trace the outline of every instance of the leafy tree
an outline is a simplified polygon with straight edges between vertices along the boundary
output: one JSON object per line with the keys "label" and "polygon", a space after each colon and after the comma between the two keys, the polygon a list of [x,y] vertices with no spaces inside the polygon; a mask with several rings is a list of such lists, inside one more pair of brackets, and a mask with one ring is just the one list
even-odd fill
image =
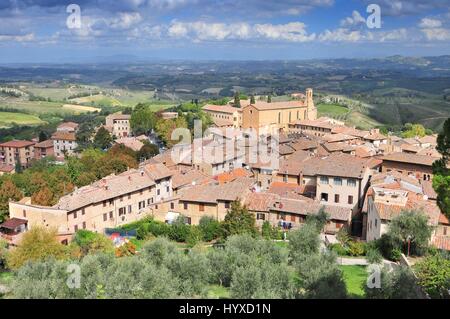
{"label": "leafy tree", "polygon": [[48,135],[45,131],[40,131],[39,134],[39,142],[44,142],[42,141],[48,140],[49,136]]}
{"label": "leafy tree", "polygon": [[408,267],[402,266],[396,266],[393,270],[389,270],[386,265],[381,271],[380,276],[380,288],[374,287],[370,289],[368,285],[364,285],[365,295],[367,299],[414,299],[423,298],[419,288],[418,288],[416,279]]}
{"label": "leafy tree", "polygon": [[289,234],[289,252],[290,256],[294,263],[298,263],[307,258],[311,255],[319,253],[320,242],[319,233],[317,228],[314,223],[307,223],[298,230],[291,231]]}
{"label": "leafy tree", "polygon": [[207,216],[202,216],[199,222],[199,227],[201,231],[203,236],[203,240],[207,242],[211,241],[219,237],[220,233],[220,223],[215,219],[211,217]]}
{"label": "leafy tree", "polygon": [[289,270],[287,264],[276,264],[265,262],[261,264],[255,259],[253,263],[237,268],[234,272],[232,277],[230,290],[232,298],[243,299],[257,298],[260,299],[269,299],[292,298],[295,296],[293,283],[289,277]]}
{"label": "leafy tree", "polygon": [[272,101],[272,96],[270,95],[268,95],[267,99],[267,103],[271,103]]}
{"label": "leafy tree", "polygon": [[431,298],[441,298],[450,299],[450,260],[439,254],[428,256],[413,266],[417,275],[419,285],[422,286]]}
{"label": "leafy tree", "polygon": [[10,269],[17,269],[29,261],[38,261],[45,260],[49,258],[64,259],[68,257],[68,249],[57,240],[57,231],[54,229],[48,229],[41,227],[34,227],[26,232],[23,236],[18,247],[11,251],[8,255],[7,260],[7,264]]}
{"label": "leafy tree", "polygon": [[418,137],[422,137],[426,135],[426,132],[424,126],[420,124],[415,124],[407,123],[404,125],[404,129],[402,133],[402,137],[405,138],[412,138],[418,136]]}
{"label": "leafy tree", "polygon": [[302,292],[303,297],[315,299],[325,299],[346,298],[347,294],[346,287],[343,277],[342,272],[339,268],[336,262],[336,258],[334,254],[330,252],[324,252],[322,253],[314,253],[303,259],[296,265],[298,270],[299,282],[299,287]]}
{"label": "leafy tree", "polygon": [[6,240],[0,239],[0,267],[3,267],[7,257],[7,253],[9,251],[7,250],[8,244]]}
{"label": "leafy tree", "polygon": [[321,207],[317,213],[318,214],[308,214],[306,221],[308,223],[314,223],[316,226],[319,232],[321,232],[324,228],[326,224],[329,219],[329,214],[326,212],[324,207]]}
{"label": "leafy tree", "polygon": [[136,154],[136,158],[138,161],[143,160],[145,160],[153,157],[159,154],[159,149],[157,145],[149,143],[150,142],[145,141],[143,146],[141,148]]}
{"label": "leafy tree", "polygon": [[113,140],[113,138],[107,129],[102,126],[98,130],[94,138],[94,143],[95,147],[97,147],[101,149],[105,149],[109,148],[112,144]]}
{"label": "leafy tree", "polygon": [[442,212],[450,219],[450,169],[448,168],[450,157],[450,118],[445,121],[444,126],[442,132],[438,135],[436,148],[443,157],[433,163],[433,187],[437,194],[437,202]]}
{"label": "leafy tree", "polygon": [[255,98],[256,97],[252,94],[250,97],[250,104],[255,104],[256,103]]}
{"label": "leafy tree", "polygon": [[8,217],[9,209],[9,202],[10,200],[14,201],[18,201],[23,198],[23,194],[10,179],[6,179],[2,184],[0,188],[0,222],[2,222]]}
{"label": "leafy tree", "polygon": [[130,124],[132,130],[135,135],[148,134],[151,130],[155,128],[157,122],[157,118],[155,114],[152,110],[150,104],[140,103],[135,106],[135,107],[131,115]]}
{"label": "leafy tree", "polygon": [[240,98],[240,94],[237,90],[234,95],[234,101],[233,106],[239,108],[241,107]]}
{"label": "leafy tree", "polygon": [[46,186],[42,188],[38,191],[39,192],[33,194],[31,198],[32,204],[46,206],[51,206],[55,204],[54,199],[54,195],[50,189]]}
{"label": "leafy tree", "polygon": [[240,201],[235,201],[231,203],[231,208],[229,209],[221,226],[224,238],[228,237],[232,235],[243,234],[250,234],[254,236],[258,233],[255,224],[255,218],[253,214],[249,212],[246,207],[241,205]]}
{"label": "leafy tree", "polygon": [[404,252],[407,253],[408,247],[408,242],[410,242],[410,252],[417,254],[421,254],[428,245],[432,232],[432,227],[428,225],[428,217],[420,211],[402,211],[399,215],[392,219],[388,229],[387,235],[401,243]]}
{"label": "leafy tree", "polygon": [[190,229],[188,234],[186,238],[186,242],[190,247],[194,247],[196,245],[200,242],[201,242],[203,238],[203,234],[201,230],[198,225],[192,225],[194,226],[190,226]]}
{"label": "leafy tree", "polygon": [[72,244],[79,247],[82,255],[92,254],[99,253],[107,253],[112,254],[114,251],[114,246],[112,241],[108,238],[102,234],[101,234],[86,230],[78,230],[75,235]]}
{"label": "leafy tree", "polygon": [[156,125],[156,131],[160,137],[167,147],[171,147],[180,141],[175,140],[172,140],[172,133],[175,129],[180,128],[188,128],[188,125],[184,117],[179,117],[175,119],[162,120],[164,119],[159,120]]}
{"label": "leafy tree", "polygon": [[280,231],[279,227],[275,226],[272,226],[268,221],[264,221],[264,222],[261,229],[261,233],[264,238],[269,239],[282,239],[282,231]]}

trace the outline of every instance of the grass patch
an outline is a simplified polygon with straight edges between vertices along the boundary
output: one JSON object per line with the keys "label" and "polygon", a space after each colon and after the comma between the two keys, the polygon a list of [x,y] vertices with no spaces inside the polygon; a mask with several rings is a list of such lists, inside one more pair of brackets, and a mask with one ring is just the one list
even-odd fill
{"label": "grass patch", "polygon": [[212,299],[226,299],[230,298],[230,293],[228,289],[228,288],[218,285],[209,285],[207,289],[207,298]]}
{"label": "grass patch", "polygon": [[321,115],[339,116],[347,114],[350,110],[346,107],[334,104],[319,104],[317,107],[320,116]]}
{"label": "grass patch", "polygon": [[352,298],[364,298],[365,294],[364,289],[363,291],[363,286],[366,282],[368,275],[366,271],[366,266],[354,265],[343,265],[339,266],[343,273],[344,280],[346,284],[348,295]]}
{"label": "grass patch", "polygon": [[31,126],[37,125],[44,124],[47,123],[43,121],[38,117],[33,115],[21,113],[11,112],[4,112],[0,111],[0,127],[10,127],[14,122],[18,125],[33,125]]}
{"label": "grass patch", "polygon": [[0,271],[0,284],[7,284],[11,282],[13,278],[13,273],[11,272],[6,271],[4,272]]}

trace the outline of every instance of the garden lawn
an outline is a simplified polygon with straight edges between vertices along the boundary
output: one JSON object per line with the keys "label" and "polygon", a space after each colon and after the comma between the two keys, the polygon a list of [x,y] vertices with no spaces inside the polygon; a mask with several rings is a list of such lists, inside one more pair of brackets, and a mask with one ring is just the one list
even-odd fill
{"label": "garden lawn", "polygon": [[340,268],[342,270],[347,289],[348,295],[352,298],[364,298],[365,294],[363,289],[363,285],[365,285],[368,275],[366,271],[366,266],[354,265],[347,266],[341,265]]}

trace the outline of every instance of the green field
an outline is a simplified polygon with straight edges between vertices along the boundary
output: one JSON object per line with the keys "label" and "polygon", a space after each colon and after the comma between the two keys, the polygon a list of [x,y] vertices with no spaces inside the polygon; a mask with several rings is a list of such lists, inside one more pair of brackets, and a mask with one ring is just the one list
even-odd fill
{"label": "green field", "polygon": [[354,298],[364,298],[365,293],[364,292],[363,287],[367,279],[368,275],[366,271],[366,266],[352,265],[350,266],[340,266],[341,271],[342,270],[347,289],[348,295]]}
{"label": "green field", "polygon": [[10,127],[14,122],[18,125],[26,125],[31,126],[43,124],[47,123],[43,121],[38,117],[33,115],[21,113],[11,112],[4,112],[0,111],[0,128]]}
{"label": "green field", "polygon": [[318,112],[320,116],[325,115],[332,116],[341,116],[347,114],[350,110],[346,107],[334,104],[319,104],[317,107]]}

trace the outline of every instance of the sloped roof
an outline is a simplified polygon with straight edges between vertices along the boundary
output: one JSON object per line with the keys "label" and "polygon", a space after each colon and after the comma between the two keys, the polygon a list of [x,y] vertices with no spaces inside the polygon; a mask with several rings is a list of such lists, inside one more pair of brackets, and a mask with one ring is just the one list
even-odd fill
{"label": "sloped roof", "polygon": [[34,145],[35,143],[30,141],[22,140],[13,140],[8,142],[2,143],[1,142],[0,147],[7,147],[20,148]]}
{"label": "sloped roof", "polygon": [[135,191],[155,185],[154,180],[143,170],[131,169],[119,175],[110,175],[90,185],[82,187],[65,196],[61,197],[57,204],[53,206],[55,208],[69,211],[73,211],[86,206],[123,195]]}
{"label": "sloped roof", "polygon": [[397,153],[393,153],[386,155],[381,159],[384,161],[389,161],[406,163],[413,164],[428,166],[432,166],[433,162],[437,160],[438,159],[433,157],[413,154],[398,152]]}

